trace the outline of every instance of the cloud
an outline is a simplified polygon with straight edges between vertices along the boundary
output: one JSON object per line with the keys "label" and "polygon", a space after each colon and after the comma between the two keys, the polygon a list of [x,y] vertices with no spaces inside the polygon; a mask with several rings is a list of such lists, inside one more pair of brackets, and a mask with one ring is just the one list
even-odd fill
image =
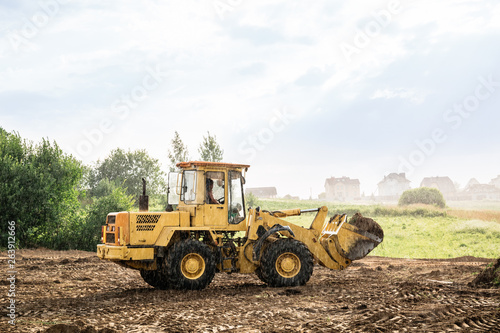
{"label": "cloud", "polygon": [[312,67],[304,74],[298,78],[295,82],[296,85],[303,86],[320,86],[333,74],[333,70],[330,67],[325,70],[323,70],[317,67]]}
{"label": "cloud", "polygon": [[383,98],[387,99],[398,98],[410,100],[409,101],[414,104],[422,104],[425,99],[425,94],[414,91],[407,90],[402,88],[397,89],[380,89],[374,92],[370,98],[373,99]]}
{"label": "cloud", "polygon": [[[71,150],[105,118],[111,118],[115,127],[84,161],[88,163],[115,147],[145,148],[159,154],[165,154],[174,131],[179,131],[194,155],[203,134],[208,130],[218,137],[229,159],[242,158],[237,147],[251,135],[257,135],[268,126],[276,109],[289,108],[296,117],[256,156],[257,172],[252,177],[272,182],[275,176],[294,178],[301,174],[301,184],[286,187],[286,194],[309,196],[310,186],[320,191],[326,177],[343,175],[379,181],[384,173],[395,172],[397,156],[410,153],[417,140],[428,137],[433,129],[442,125],[443,112],[473,92],[479,76],[493,75],[499,81],[498,62],[500,52],[494,43],[500,36],[500,5],[495,1],[401,1],[401,9],[384,29],[348,61],[340,50],[341,43],[348,43],[373,20],[373,14],[387,9],[388,1],[334,2],[242,1],[220,19],[210,2],[189,1],[173,2],[124,0],[119,4],[94,0],[68,3],[29,41],[34,47],[22,47],[16,52],[8,39],[8,30],[18,29],[41,8],[39,3],[22,0],[3,7],[0,30],[0,121],[7,130],[18,130],[33,139],[49,136]],[[494,135],[500,101],[495,93],[467,122],[418,172],[422,174],[440,166],[435,161],[461,154],[500,148],[498,140]],[[166,73],[164,81],[131,111],[128,119],[120,120],[112,110],[112,104],[142,84],[148,68],[157,66]],[[271,160],[277,166],[271,177],[264,172]],[[478,170],[490,163],[486,160],[476,162]],[[303,174],[307,167],[316,171]]]}
{"label": "cloud", "polygon": [[238,69],[238,73],[242,75],[261,75],[265,73],[266,67],[267,67],[265,63],[261,62],[256,62],[249,65],[242,67]]}
{"label": "cloud", "polygon": [[241,39],[249,41],[252,45],[260,46],[281,43],[286,41],[286,39],[283,35],[276,31],[271,28],[266,28],[254,26],[239,26],[231,29],[230,33],[231,37],[237,39]]}

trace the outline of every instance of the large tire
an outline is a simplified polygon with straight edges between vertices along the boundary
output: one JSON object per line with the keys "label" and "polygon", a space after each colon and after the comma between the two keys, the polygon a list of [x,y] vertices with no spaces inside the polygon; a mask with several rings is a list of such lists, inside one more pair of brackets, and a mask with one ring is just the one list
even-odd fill
{"label": "large tire", "polygon": [[261,259],[260,272],[262,276],[261,280],[265,282],[272,287],[284,287],[304,285],[311,277],[313,270],[313,258],[310,252],[304,244],[294,239],[284,238],[286,239],[280,239],[268,245],[262,255]]}
{"label": "large tire", "polygon": [[171,288],[185,290],[198,290],[203,289],[209,285],[214,278],[216,266],[214,255],[209,246],[199,241],[188,239],[174,244],[169,250],[163,270],[168,278],[168,283]]}
{"label": "large tire", "polygon": [[269,283],[265,280],[265,279],[262,273],[261,267],[259,265],[255,271],[256,276],[263,282],[267,284]]}
{"label": "large tire", "polygon": [[144,281],[153,287],[159,289],[168,289],[169,287],[168,281],[166,276],[163,275],[161,271],[153,270],[140,270],[140,274]]}

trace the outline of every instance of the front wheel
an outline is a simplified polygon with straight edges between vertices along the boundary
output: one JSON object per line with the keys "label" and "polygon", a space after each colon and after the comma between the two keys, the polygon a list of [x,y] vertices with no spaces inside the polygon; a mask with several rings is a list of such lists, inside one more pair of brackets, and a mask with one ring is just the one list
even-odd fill
{"label": "front wheel", "polygon": [[164,267],[165,274],[168,278],[169,283],[172,288],[177,289],[198,290],[203,289],[210,284],[214,277],[216,268],[214,255],[210,248],[205,244],[199,241],[188,239],[175,244],[170,248]]}
{"label": "front wheel", "polygon": [[262,274],[262,280],[272,287],[283,287],[304,285],[311,277],[313,270],[313,259],[311,253],[303,243],[293,239],[280,239],[267,246],[262,255],[259,275]]}

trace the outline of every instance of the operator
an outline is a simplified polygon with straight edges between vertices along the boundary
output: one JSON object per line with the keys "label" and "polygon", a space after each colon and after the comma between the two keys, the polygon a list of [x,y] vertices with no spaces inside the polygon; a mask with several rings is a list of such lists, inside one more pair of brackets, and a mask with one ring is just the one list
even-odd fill
{"label": "operator", "polygon": [[213,185],[214,183],[212,179],[208,178],[206,180],[206,203],[211,204],[219,204],[219,202],[214,198],[213,193]]}

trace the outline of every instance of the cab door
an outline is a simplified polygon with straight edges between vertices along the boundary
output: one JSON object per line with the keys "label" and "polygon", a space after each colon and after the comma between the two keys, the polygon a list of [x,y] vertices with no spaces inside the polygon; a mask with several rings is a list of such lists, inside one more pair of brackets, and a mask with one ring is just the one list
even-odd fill
{"label": "cab door", "polygon": [[227,188],[226,173],[222,171],[207,171],[205,174],[205,189],[204,220],[204,226],[223,226],[227,225],[228,218],[227,201]]}

